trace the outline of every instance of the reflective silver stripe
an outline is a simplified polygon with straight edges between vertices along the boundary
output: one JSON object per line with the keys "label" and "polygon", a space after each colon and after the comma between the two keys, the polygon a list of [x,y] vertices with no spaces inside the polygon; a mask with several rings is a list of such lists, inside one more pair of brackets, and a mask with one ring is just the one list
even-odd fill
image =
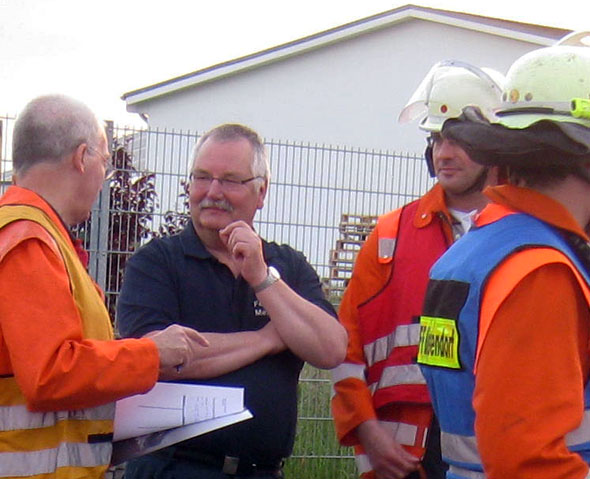
{"label": "reflective silver stripe", "polygon": [[453,477],[469,479],[485,479],[486,476],[485,473],[466,469],[452,465],[449,465],[449,474],[453,474]]}
{"label": "reflective silver stripe", "polygon": [[396,242],[396,238],[379,238],[378,245],[378,254],[379,258],[386,259],[392,258],[395,250]]}
{"label": "reflective silver stripe", "polygon": [[54,472],[56,468],[69,466],[80,467],[90,467],[105,466],[109,464],[112,451],[112,444],[107,442],[93,444],[69,443],[62,443],[58,448],[27,452],[0,452],[0,477],[29,476]]}
{"label": "reflective silver stripe", "polygon": [[585,443],[590,441],[590,411],[586,410],[583,416],[581,425],[576,429],[567,434],[565,438],[567,447],[571,447]]}
{"label": "reflective silver stripe", "polygon": [[372,466],[367,455],[365,454],[359,454],[355,456],[355,460],[359,475],[366,473],[372,470]]}
{"label": "reflective silver stripe", "polygon": [[[416,425],[391,421],[379,420],[380,425],[386,429],[397,442],[403,445],[411,446],[415,445],[418,428]],[[357,454],[355,457],[356,464],[358,469],[359,475],[368,472],[372,470],[372,466],[367,455],[365,454]],[[425,447],[428,430],[425,429],[421,447]]]}
{"label": "reflective silver stripe", "polygon": [[422,440],[422,444],[416,444],[416,439],[418,428],[416,425],[406,423],[380,420],[379,422],[391,435],[397,442],[403,445],[412,446],[417,445],[425,448],[427,434],[427,430],[426,428]]}
{"label": "reflective silver stripe", "polygon": [[344,363],[339,366],[331,370],[331,378],[332,382],[331,395],[331,399],[336,395],[335,384],[340,381],[351,378],[358,379],[365,382],[365,366],[360,364],[352,363]]}
{"label": "reflective silver stripe", "polygon": [[50,427],[61,421],[68,420],[113,420],[115,409],[115,403],[111,403],[98,407],[71,411],[62,411],[43,413],[29,411],[25,405],[11,406],[4,406],[0,407],[0,431],[4,432],[7,431],[32,429]]}
{"label": "reflective silver stripe", "polygon": [[416,345],[419,343],[420,328],[420,324],[408,324],[398,326],[395,331],[388,335],[380,338],[364,346],[364,352],[368,365],[371,366],[388,358],[394,348]]}
{"label": "reflective silver stripe", "polygon": [[446,458],[456,462],[475,464],[481,464],[481,459],[478,452],[476,437],[474,436],[467,436],[457,435],[441,431],[441,445],[442,455]]}
{"label": "reflective silver stripe", "polygon": [[[477,445],[477,441],[475,436],[464,436],[441,432],[441,446],[443,457],[457,462],[481,465],[481,459],[478,452]],[[570,447],[585,443],[590,441],[590,411],[585,411],[581,425],[575,430],[566,435],[566,445]],[[459,476],[478,479],[486,477],[483,474],[459,468],[462,472],[456,472]],[[469,472],[474,475],[465,475]]]}
{"label": "reflective silver stripe", "polygon": [[379,381],[370,385],[370,389],[373,394],[379,389],[404,384],[425,384],[425,380],[422,374],[419,366],[415,364],[409,365],[393,366],[385,368]]}
{"label": "reflective silver stripe", "polygon": [[353,363],[343,363],[330,371],[331,373],[332,385],[344,379],[353,378],[365,381],[365,365],[361,364]]}

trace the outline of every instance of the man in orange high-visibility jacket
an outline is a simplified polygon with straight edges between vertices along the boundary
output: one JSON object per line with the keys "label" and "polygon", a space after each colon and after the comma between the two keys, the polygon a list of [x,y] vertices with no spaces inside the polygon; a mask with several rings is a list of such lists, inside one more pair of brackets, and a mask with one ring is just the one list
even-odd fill
{"label": "man in orange high-visibility jacket", "polygon": [[[472,158],[483,165],[502,165],[508,169],[510,184],[485,191],[492,201],[481,213],[475,231],[455,244],[432,268],[421,321],[424,327],[418,359],[428,384],[442,432],[443,457],[449,464],[449,477],[460,479],[585,479],[590,477],[590,252],[588,230],[590,219],[590,33],[582,32],[567,36],[555,46],[531,51],[514,62],[507,74],[503,102],[491,124],[473,109],[466,109],[462,117],[445,123],[442,133],[472,151]],[[459,348],[445,351],[430,346],[443,332]]]}
{"label": "man in orange high-visibility jacket", "polygon": [[424,379],[416,362],[419,327],[418,322],[430,267],[456,239],[470,229],[472,216],[488,202],[481,192],[483,187],[497,181],[496,170],[476,165],[463,149],[440,134],[443,123],[449,118],[457,117],[465,105],[478,105],[489,114],[499,104],[503,78],[497,71],[483,70],[463,62],[440,62],[433,67],[400,115],[400,121],[413,120],[424,108],[428,112],[419,126],[430,134],[425,155],[430,173],[438,178],[438,184],[420,199],[381,217],[375,229],[359,252],[351,279],[340,307],[339,316],[349,335],[347,358],[344,363],[333,371],[334,394],[332,407],[338,438],[343,445],[354,446],[360,477],[381,479],[419,477],[417,470],[422,466],[430,479],[443,478],[446,467],[440,458],[439,437]]}
{"label": "man in orange high-visibility jacket", "polygon": [[0,477],[102,478],[110,462],[115,399],[151,390],[158,378],[170,379],[177,375],[175,366],[191,361],[197,347],[207,342],[196,331],[176,326],[146,339],[115,340],[102,293],[85,270],[85,255],[70,235],[69,227],[86,220],[110,166],[110,157],[104,129],[90,110],[78,101],[59,95],[38,97],[27,105],[15,124],[13,142],[14,183],[0,200],[0,378]]}

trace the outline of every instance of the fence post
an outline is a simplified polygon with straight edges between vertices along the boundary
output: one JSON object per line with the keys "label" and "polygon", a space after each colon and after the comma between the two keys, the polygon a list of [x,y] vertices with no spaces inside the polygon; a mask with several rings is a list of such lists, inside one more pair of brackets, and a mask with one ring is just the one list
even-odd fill
{"label": "fence post", "polygon": [[[89,250],[91,254],[89,266],[89,273],[106,293],[107,291],[107,257],[109,249],[109,231],[110,181],[105,183],[92,209]],[[106,129],[107,143],[111,149],[113,142],[114,125],[112,121],[106,121]]]}

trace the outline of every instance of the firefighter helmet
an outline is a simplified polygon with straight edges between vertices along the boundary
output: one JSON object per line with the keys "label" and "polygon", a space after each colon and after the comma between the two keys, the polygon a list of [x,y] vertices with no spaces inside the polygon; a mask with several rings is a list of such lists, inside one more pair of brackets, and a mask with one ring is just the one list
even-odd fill
{"label": "firefighter helmet", "polygon": [[584,37],[590,40],[590,33],[578,32],[567,36],[554,46],[538,49],[524,55],[514,62],[507,74],[501,105],[497,113],[499,123],[509,128],[524,129],[541,120],[576,123],[590,128],[590,48],[583,46]]}
{"label": "firefighter helmet", "polygon": [[400,114],[399,121],[405,123],[423,117],[419,125],[421,129],[430,132],[440,132],[445,120],[458,117],[465,106],[477,106],[487,116],[492,117],[495,109],[499,106],[504,77],[500,72],[487,68],[479,68],[468,63],[454,60],[447,60],[435,64],[420,84]]}

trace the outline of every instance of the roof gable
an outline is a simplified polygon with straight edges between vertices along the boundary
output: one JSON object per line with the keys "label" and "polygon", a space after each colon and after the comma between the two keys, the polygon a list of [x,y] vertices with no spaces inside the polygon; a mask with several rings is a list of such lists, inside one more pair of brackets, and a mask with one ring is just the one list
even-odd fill
{"label": "roof gable", "polygon": [[448,25],[528,42],[544,47],[551,44],[571,31],[571,30],[524,23],[495,18],[418,6],[410,4],[368,17],[286,43],[202,69],[124,94],[122,98],[129,105],[149,100],[159,96],[221,78],[307,52],[378,30],[415,19]]}

